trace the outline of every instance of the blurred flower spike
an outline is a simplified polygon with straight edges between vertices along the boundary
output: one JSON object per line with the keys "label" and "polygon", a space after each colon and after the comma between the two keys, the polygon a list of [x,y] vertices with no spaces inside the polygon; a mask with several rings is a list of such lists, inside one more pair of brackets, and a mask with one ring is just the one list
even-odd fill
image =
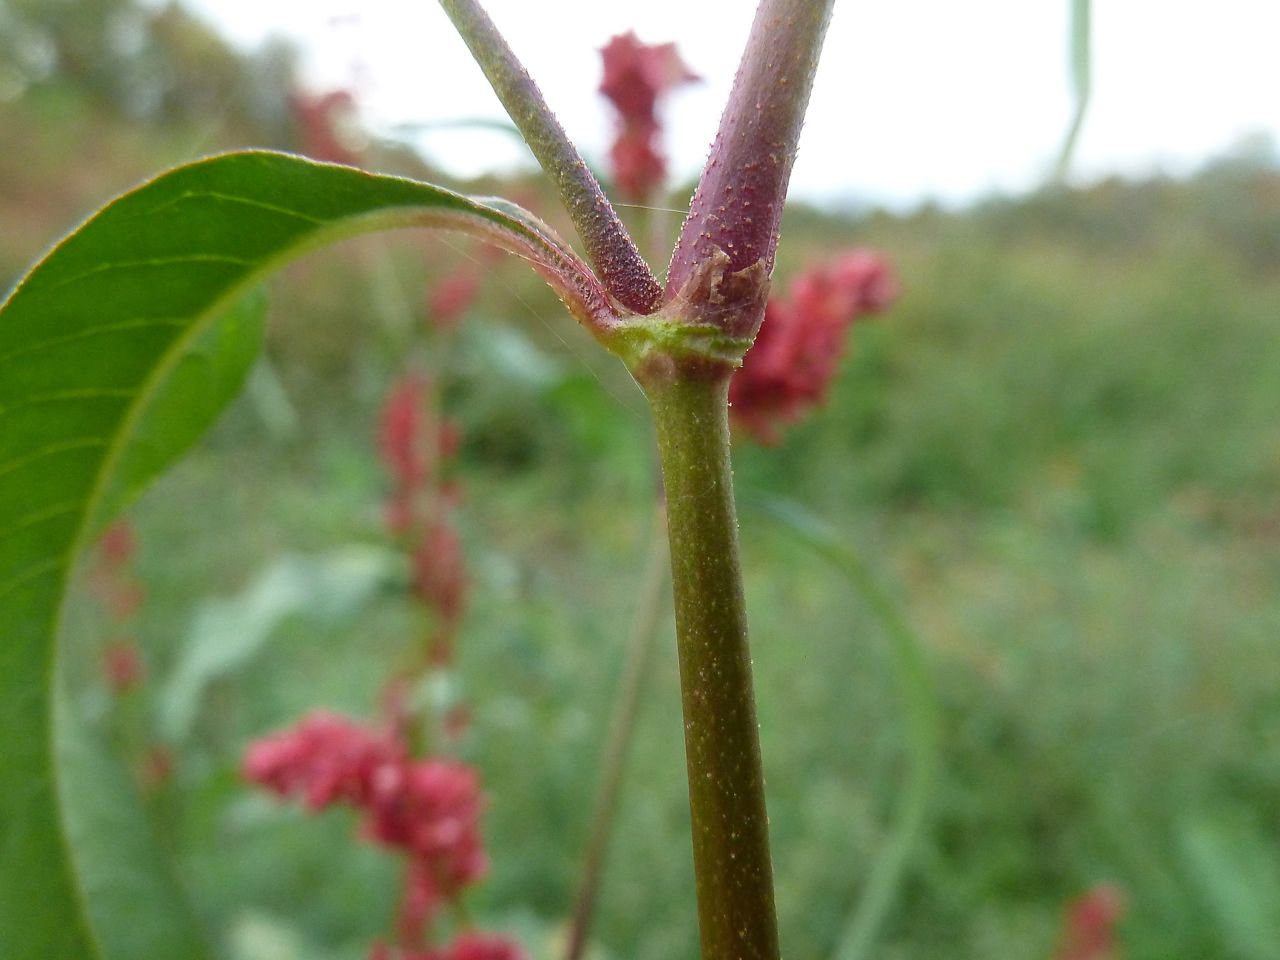
{"label": "blurred flower spike", "polygon": [[1125,913],[1126,899],[1122,890],[1113,884],[1098,884],[1067,904],[1064,911],[1063,930],[1059,947],[1054,955],[1054,960],[1119,960],[1119,946],[1115,928]]}
{"label": "blurred flower spike", "polygon": [[444,664],[451,658],[456,634],[466,606],[467,580],[461,540],[450,520],[450,513],[458,498],[456,487],[441,478],[444,468],[457,452],[459,439],[456,427],[431,413],[429,381],[411,372],[394,384],[384,403],[379,432],[379,454],[392,477],[393,488],[385,511],[388,529],[403,540],[412,560],[410,587],[414,597],[435,615],[435,628],[427,645],[432,661]]}
{"label": "blurred flower spike", "polygon": [[315,160],[352,165],[358,164],[360,147],[355,120],[356,102],[349,90],[336,90],[316,96],[303,91],[294,91],[290,98],[300,151]]}
{"label": "blurred flower spike", "polygon": [[520,946],[505,937],[471,932],[461,933],[451,944],[443,948],[422,950],[397,950],[381,944],[375,946],[368,960],[526,960],[526,955]]}
{"label": "blurred flower spike", "polygon": [[480,289],[480,278],[474,270],[463,270],[446,278],[434,287],[427,300],[427,315],[429,323],[439,331],[446,332],[452,331],[476,299]]}
{"label": "blurred flower spike", "polygon": [[376,843],[401,852],[407,859],[406,881],[397,924],[398,945],[375,944],[369,956],[389,960],[522,960],[520,947],[503,938],[467,932],[443,948],[423,949],[422,944],[442,907],[457,902],[466,887],[483,878],[489,866],[478,829],[483,800],[476,771],[454,761],[412,758],[405,744],[389,731],[372,729],[337,714],[319,711],[311,713],[294,727],[252,743],[246,753],[242,771],[247,780],[284,798],[298,799],[312,812],[340,803],[362,813],[362,835]]}
{"label": "blurred flower spike", "polygon": [[604,74],[599,91],[613,104],[618,116],[618,133],[610,152],[615,184],[622,195],[634,202],[645,202],[661,186],[666,176],[666,165],[660,149],[659,101],[668,93],[680,86],[700,80],[680,59],[674,44],[647,45],[630,32],[612,38],[602,50]]}
{"label": "blurred flower spike", "polygon": [[823,404],[843,351],[847,329],[861,317],[887,309],[898,296],[899,286],[891,267],[881,255],[865,249],[853,249],[823,264],[806,270],[791,283],[785,295],[775,295],[767,302],[764,323],[731,383],[729,396],[733,423],[759,441],[770,445],[779,441],[781,428],[800,419],[806,412]]}

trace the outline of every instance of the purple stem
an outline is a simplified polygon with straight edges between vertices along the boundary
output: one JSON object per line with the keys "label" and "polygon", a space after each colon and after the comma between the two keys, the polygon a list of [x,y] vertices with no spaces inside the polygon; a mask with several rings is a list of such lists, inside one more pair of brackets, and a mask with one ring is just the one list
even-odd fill
{"label": "purple stem", "polygon": [[761,0],[720,126],[669,267],[665,300],[683,300],[685,317],[700,322],[712,322],[734,337],[753,337],[762,318],[792,164],[833,0]]}

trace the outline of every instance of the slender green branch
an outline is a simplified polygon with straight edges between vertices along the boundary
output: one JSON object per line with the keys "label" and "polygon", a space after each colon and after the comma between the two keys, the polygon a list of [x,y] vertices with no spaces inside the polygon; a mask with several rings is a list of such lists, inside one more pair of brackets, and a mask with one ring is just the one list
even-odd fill
{"label": "slender green branch", "polygon": [[728,367],[677,365],[674,369],[651,365],[642,380],[654,415],[666,489],[693,838],[694,863],[703,960],[778,960],[779,952],[762,769],[740,567],[727,424]]}
{"label": "slender green branch", "polygon": [[627,309],[643,315],[652,312],[662,300],[660,287],[595,178],[542,97],[541,92],[477,0],[439,0],[508,113],[544,170],[552,177],[560,197],[609,293]]}
{"label": "slender green branch", "polygon": [[631,743],[658,631],[669,570],[666,543],[666,511],[660,501],[655,509],[647,561],[638,604],[628,640],[628,657],[619,685],[608,741],[601,768],[602,774],[584,859],[579,889],[572,916],[565,960],[579,960],[585,948],[615,819],[618,799],[629,755]]}

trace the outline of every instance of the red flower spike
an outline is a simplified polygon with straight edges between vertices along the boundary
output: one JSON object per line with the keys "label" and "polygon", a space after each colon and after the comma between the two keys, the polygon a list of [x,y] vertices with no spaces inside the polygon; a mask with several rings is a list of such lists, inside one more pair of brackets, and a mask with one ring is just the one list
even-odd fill
{"label": "red flower spike", "polygon": [[300,797],[310,810],[320,810],[339,801],[365,807],[374,793],[374,781],[384,769],[404,763],[403,749],[388,735],[367,729],[340,715],[317,711],[306,716],[296,727],[254,742],[247,751],[243,766],[244,778],[284,797]]}
{"label": "red flower spike", "polygon": [[172,752],[163,747],[156,746],[151,748],[142,759],[138,769],[139,779],[146,790],[154,790],[166,783],[172,778],[175,764]]}
{"label": "red flower spike", "polygon": [[437,329],[443,332],[452,330],[476,299],[479,289],[479,277],[473,272],[467,271],[454,274],[445,279],[434,288],[428,298],[427,305],[428,320]]}
{"label": "red flower spike", "polygon": [[358,161],[358,154],[349,144],[343,130],[351,123],[355,110],[355,99],[349,91],[339,90],[316,96],[295,91],[289,98],[301,145],[301,152],[317,160],[353,165]]}
{"label": "red flower spike", "polygon": [[110,525],[104,532],[99,542],[99,555],[102,566],[112,569],[118,569],[131,560],[136,551],[136,539],[131,524],[126,520],[118,520]]}
{"label": "red flower spike", "polygon": [[631,200],[639,202],[649,197],[666,177],[665,162],[659,150],[660,125],[657,114],[658,100],[677,87],[700,79],[682,62],[673,44],[648,45],[639,41],[633,32],[613,37],[602,50],[604,74],[599,90],[617,109],[619,120],[619,133],[610,153],[616,184],[621,192]]}
{"label": "red flower spike", "polygon": [[102,665],[108,684],[115,695],[122,695],[137,687],[142,681],[145,675],[145,664],[135,641],[122,640],[111,643],[103,650]]}
{"label": "red flower spike", "polygon": [[489,863],[480,843],[479,816],[482,804],[477,775],[470,768],[443,760],[381,765],[372,781],[367,803],[366,834],[379,843],[407,852],[421,863],[424,874],[443,898],[452,898],[466,885],[484,876]]}
{"label": "red flower spike", "polygon": [[765,319],[753,345],[730,384],[729,396],[733,421],[763,443],[770,444],[778,441],[781,426],[799,419],[805,411],[821,404],[836,372],[847,329],[860,316],[886,308],[897,296],[898,285],[887,263],[874,252],[853,249],[826,264],[806,271],[793,281],[786,296],[774,296],[767,302]]}
{"label": "red flower spike", "polygon": [[1067,904],[1064,914],[1064,927],[1061,944],[1054,955],[1054,960],[1113,960],[1117,955],[1118,944],[1114,928],[1124,913],[1125,901],[1123,891],[1113,885],[1099,884]]}
{"label": "red flower spike", "polygon": [[459,935],[445,950],[446,960],[527,960],[527,956],[523,949],[514,941],[502,936],[475,932],[466,932]]}
{"label": "red flower spike", "polygon": [[461,542],[454,529],[441,519],[428,526],[413,556],[413,590],[418,599],[435,610],[444,627],[451,628],[460,620],[464,607],[467,586]]}
{"label": "red flower spike", "polygon": [[426,382],[422,377],[408,373],[395,384],[384,402],[381,415],[379,434],[379,448],[382,459],[396,482],[398,491],[413,490],[423,481],[428,467],[419,440],[423,426],[423,407],[426,395]]}
{"label": "red flower spike", "polygon": [[397,934],[400,944],[413,946],[421,944],[427,930],[436,917],[445,900],[439,886],[425,863],[416,859],[410,861],[406,874],[396,922]]}

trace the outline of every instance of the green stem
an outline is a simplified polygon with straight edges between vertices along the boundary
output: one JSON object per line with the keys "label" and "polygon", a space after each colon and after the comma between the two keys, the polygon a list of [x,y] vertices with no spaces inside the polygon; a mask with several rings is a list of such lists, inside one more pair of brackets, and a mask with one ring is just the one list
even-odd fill
{"label": "green stem", "polygon": [[684,365],[643,379],[655,420],[667,499],[692,827],[694,863],[703,960],[778,960],[779,951],[761,757],[753,690],[730,463],[727,412],[728,368],[710,365],[692,369]]}
{"label": "green stem", "polygon": [[656,509],[641,594],[628,640],[628,658],[620,682],[602,769],[602,774],[569,933],[565,960],[579,960],[585,947],[616,815],[617,804],[635,726],[658,632],[668,571],[665,543],[666,515],[660,502]]}

